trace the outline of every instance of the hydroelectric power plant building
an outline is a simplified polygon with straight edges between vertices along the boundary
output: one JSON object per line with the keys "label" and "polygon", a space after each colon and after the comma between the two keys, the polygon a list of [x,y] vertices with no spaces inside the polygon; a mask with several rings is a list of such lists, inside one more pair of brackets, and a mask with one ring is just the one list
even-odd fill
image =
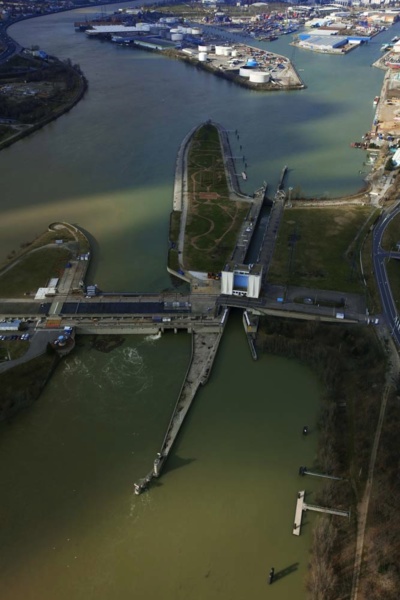
{"label": "hydroelectric power plant building", "polygon": [[226,295],[243,296],[250,298],[258,298],[260,294],[262,278],[262,266],[258,264],[256,265],[248,264],[250,265],[238,264],[232,262],[226,264],[224,269],[221,273],[221,293]]}

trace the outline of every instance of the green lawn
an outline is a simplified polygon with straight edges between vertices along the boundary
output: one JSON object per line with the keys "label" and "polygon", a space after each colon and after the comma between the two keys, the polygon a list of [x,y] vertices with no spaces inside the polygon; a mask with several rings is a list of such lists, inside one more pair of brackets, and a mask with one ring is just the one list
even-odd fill
{"label": "green lawn", "polygon": [[268,278],[271,283],[337,290],[359,293],[364,291],[359,274],[358,243],[354,243],[357,233],[368,228],[367,220],[373,211],[370,207],[346,206],[335,208],[298,208],[285,210],[279,231],[277,243]]}
{"label": "green lawn", "polygon": [[387,251],[396,250],[396,244],[400,242],[400,215],[398,215],[392,219],[388,226],[386,228],[383,238],[382,245],[383,249]]}
{"label": "green lawn", "polygon": [[70,256],[70,252],[65,248],[42,248],[25,256],[12,268],[3,274],[0,278],[0,297],[20,297],[28,293],[35,293],[39,287],[45,287],[50,279],[54,277],[59,278],[62,274]]}
{"label": "green lawn", "polygon": [[234,248],[238,232],[248,211],[248,203],[235,201],[229,199],[229,189],[226,177],[221,145],[217,128],[210,124],[206,124],[197,130],[192,139],[188,157],[187,175],[190,201],[185,233],[185,242],[184,257],[186,269],[215,272],[221,270]]}

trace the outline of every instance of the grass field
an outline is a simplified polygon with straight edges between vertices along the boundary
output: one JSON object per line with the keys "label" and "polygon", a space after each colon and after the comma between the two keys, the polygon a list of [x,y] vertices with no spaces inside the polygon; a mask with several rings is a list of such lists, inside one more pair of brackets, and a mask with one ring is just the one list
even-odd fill
{"label": "grass field", "polygon": [[307,208],[285,209],[269,274],[269,281],[276,284],[300,286],[360,293],[366,291],[360,280],[358,252],[359,242],[354,241],[360,231],[368,229],[370,221],[366,222],[373,212],[370,207],[353,206],[336,208]]}
{"label": "grass field", "polygon": [[383,249],[387,251],[396,250],[396,244],[400,242],[400,215],[393,218],[386,228],[385,232],[383,237],[382,244]]}
{"label": "grass field", "polygon": [[212,125],[206,124],[197,131],[193,137],[188,156],[188,169],[189,207],[185,233],[185,244],[184,257],[186,269],[205,271],[220,271],[230,256],[234,247],[239,229],[248,211],[248,203],[229,200],[229,190],[225,172],[221,146],[217,129]]}
{"label": "grass field", "polygon": [[59,278],[63,272],[66,264],[70,256],[70,252],[65,248],[53,247],[49,248],[45,247],[25,256],[13,267],[4,273],[0,278],[0,297],[19,297],[36,292],[39,287],[45,287],[51,277],[55,277]]}

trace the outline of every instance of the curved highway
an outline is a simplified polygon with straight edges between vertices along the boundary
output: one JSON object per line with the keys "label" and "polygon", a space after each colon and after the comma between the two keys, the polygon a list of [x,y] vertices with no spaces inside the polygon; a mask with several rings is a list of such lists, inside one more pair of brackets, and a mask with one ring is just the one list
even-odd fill
{"label": "curved highway", "polygon": [[373,263],[376,280],[380,295],[382,304],[383,315],[392,335],[398,346],[400,346],[400,342],[399,319],[395,302],[392,293],[386,269],[386,261],[388,257],[400,258],[400,253],[389,252],[382,250],[382,239],[386,228],[393,218],[400,214],[400,201],[391,211],[382,215],[375,227],[373,233]]}

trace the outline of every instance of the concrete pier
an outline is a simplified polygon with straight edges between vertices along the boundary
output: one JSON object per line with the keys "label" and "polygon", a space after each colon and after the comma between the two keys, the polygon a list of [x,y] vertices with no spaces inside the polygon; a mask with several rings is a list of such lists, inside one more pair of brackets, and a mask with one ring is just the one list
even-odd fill
{"label": "concrete pier", "polygon": [[324,474],[311,471],[306,468],[308,467],[300,467],[299,470],[299,475],[303,475],[301,476],[307,475],[329,479],[339,481],[343,480],[343,478],[327,474]]}
{"label": "concrete pier", "polygon": [[298,492],[295,515],[293,530],[293,534],[298,536],[300,535],[302,520],[302,515],[304,508],[304,506],[305,490]]}
{"label": "concrete pier", "polygon": [[160,452],[158,452],[153,465],[153,470],[144,478],[135,483],[135,494],[139,494],[146,489],[147,489],[153,478],[158,478],[160,475],[174,443],[183,424],[185,417],[191,406],[199,387],[207,382],[222,336],[222,331],[218,333],[193,333],[192,338],[192,351],[190,363],[176,404],[163,441]]}
{"label": "concrete pier", "polygon": [[308,504],[305,501],[305,490],[303,490],[299,492],[298,491],[293,530],[293,535],[299,536],[301,532],[302,518],[303,512],[307,511],[307,510],[324,513],[335,515],[337,516],[350,517],[350,511],[335,509]]}

